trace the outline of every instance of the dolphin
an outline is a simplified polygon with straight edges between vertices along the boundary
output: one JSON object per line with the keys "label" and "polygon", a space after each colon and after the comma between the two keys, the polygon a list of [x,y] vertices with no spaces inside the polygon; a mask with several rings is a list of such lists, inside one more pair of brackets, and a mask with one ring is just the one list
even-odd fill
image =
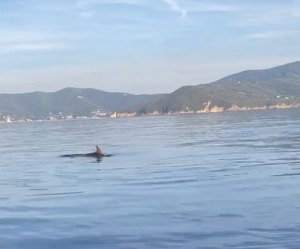
{"label": "dolphin", "polygon": [[70,154],[60,156],[62,157],[67,157],[71,158],[78,157],[91,157],[95,158],[100,159],[103,157],[109,157],[113,155],[108,154],[104,154],[98,145],[96,145],[96,151],[91,153],[83,154]]}

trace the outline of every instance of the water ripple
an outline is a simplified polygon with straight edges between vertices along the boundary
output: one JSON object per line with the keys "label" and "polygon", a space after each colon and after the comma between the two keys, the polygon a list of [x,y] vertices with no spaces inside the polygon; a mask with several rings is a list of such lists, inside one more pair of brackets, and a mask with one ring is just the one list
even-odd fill
{"label": "water ripple", "polygon": [[[156,117],[145,117],[130,119],[115,119],[83,120],[68,122],[52,122],[0,125],[1,140],[0,149],[0,247],[6,249],[37,249],[70,248],[75,249],[96,248],[199,248],[204,249],[261,248],[268,249],[299,248],[300,217],[299,212],[300,187],[299,183],[300,109],[253,112],[239,112],[212,114]],[[99,144],[105,152],[116,156],[98,161],[88,158],[65,160],[58,155],[72,153],[87,153],[94,150],[94,144]]]}

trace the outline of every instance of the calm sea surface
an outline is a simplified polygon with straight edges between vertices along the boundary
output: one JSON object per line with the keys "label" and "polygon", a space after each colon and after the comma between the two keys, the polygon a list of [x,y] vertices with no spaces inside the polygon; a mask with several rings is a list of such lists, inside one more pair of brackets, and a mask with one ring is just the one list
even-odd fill
{"label": "calm sea surface", "polygon": [[[0,249],[44,249],[145,248],[199,248],[203,249],[222,248],[273,248],[300,248],[300,109],[289,110],[242,112],[179,116],[89,120],[56,122],[0,124]],[[91,158],[60,158],[61,154],[93,152],[96,144],[100,145],[104,152],[115,155],[99,162]]]}

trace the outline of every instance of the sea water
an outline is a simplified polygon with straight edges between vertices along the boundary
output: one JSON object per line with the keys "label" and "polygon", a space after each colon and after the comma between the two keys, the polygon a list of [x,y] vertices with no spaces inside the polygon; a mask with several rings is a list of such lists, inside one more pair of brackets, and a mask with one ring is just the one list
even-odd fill
{"label": "sea water", "polygon": [[[224,248],[300,248],[300,109],[235,112],[212,114],[131,118],[46,122],[0,124],[0,249],[42,249],[147,248],[199,248],[203,249]],[[113,156],[99,161],[93,158],[60,158],[62,154],[93,152],[96,144]]]}

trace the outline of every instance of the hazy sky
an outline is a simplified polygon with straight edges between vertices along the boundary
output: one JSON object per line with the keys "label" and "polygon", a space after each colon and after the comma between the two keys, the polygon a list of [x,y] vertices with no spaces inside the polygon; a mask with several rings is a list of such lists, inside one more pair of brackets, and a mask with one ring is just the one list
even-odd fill
{"label": "hazy sky", "polygon": [[251,68],[266,68],[293,61],[300,60],[300,1],[296,0],[0,0],[0,92],[54,91],[68,86],[81,87],[91,87],[109,91],[145,93],[170,92],[183,85],[193,85],[210,82],[232,73]]}

